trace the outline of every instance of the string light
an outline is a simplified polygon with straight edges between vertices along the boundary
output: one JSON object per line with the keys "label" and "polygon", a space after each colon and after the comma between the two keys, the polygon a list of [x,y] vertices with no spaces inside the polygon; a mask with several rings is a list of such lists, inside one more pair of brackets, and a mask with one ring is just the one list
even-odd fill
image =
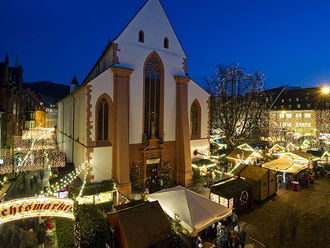
{"label": "string light", "polygon": [[48,156],[48,165],[51,167],[65,167],[65,153],[60,151],[56,143],[55,137],[55,133],[53,128],[36,128],[31,130],[25,131],[21,137],[14,137],[14,152],[8,149],[2,149],[0,153],[2,161],[3,162],[0,168],[0,174],[5,174],[14,172],[20,172],[36,170],[41,170],[45,169],[45,159],[46,159],[44,155],[46,150]]}

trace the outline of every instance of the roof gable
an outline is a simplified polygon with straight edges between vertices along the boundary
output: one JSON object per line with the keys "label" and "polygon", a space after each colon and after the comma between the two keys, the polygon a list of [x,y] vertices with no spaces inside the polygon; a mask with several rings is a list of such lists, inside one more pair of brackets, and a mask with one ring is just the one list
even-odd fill
{"label": "roof gable", "polygon": [[[144,45],[155,50],[159,49],[163,49],[163,42],[166,37],[169,41],[169,51],[186,57],[186,56],[174,30],[166,14],[166,13],[159,0],[148,0],[141,9],[131,21],[124,29],[114,42],[119,43],[117,44],[124,43],[128,44],[135,43],[140,45]],[[144,43],[138,43],[138,34],[141,29],[144,33]]]}
{"label": "roof gable", "polygon": [[161,207],[157,201],[153,202],[147,202],[140,205],[118,211],[117,214],[122,230],[124,234],[129,247],[139,248],[150,247],[167,239],[173,236],[173,233],[171,229],[170,224],[166,216]]}

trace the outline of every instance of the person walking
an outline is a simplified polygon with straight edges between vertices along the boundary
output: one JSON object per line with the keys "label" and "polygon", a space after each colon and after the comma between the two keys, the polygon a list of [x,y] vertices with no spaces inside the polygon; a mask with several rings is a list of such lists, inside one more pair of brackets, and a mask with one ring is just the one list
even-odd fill
{"label": "person walking", "polygon": [[240,247],[240,248],[244,248],[245,247],[246,233],[243,227],[241,227],[239,232],[238,235],[238,239]]}
{"label": "person walking", "polygon": [[202,248],[203,246],[202,242],[203,244],[203,242],[200,236],[198,236],[196,242],[196,248]]}
{"label": "person walking", "polygon": [[233,212],[231,220],[232,224],[233,229],[238,223],[238,214],[237,216],[236,212]]}
{"label": "person walking", "polygon": [[39,227],[36,235],[38,240],[38,248],[44,248],[44,244],[45,240],[46,232],[44,224],[39,224]]}
{"label": "person walking", "polygon": [[33,178],[30,178],[30,186],[31,192],[33,190],[34,182],[33,183]]}

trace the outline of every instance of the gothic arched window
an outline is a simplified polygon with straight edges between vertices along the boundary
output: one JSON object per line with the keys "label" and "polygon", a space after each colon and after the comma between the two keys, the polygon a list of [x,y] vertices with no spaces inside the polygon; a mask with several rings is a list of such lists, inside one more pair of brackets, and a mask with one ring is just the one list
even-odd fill
{"label": "gothic arched window", "polygon": [[138,41],[142,43],[144,43],[144,33],[141,29],[141,31],[139,31]]}
{"label": "gothic arched window", "polygon": [[112,103],[111,98],[106,94],[102,94],[104,95],[100,96],[96,104],[96,142],[100,144],[108,144],[110,141],[111,135],[110,130],[111,132],[111,119]]}
{"label": "gothic arched window", "polygon": [[157,56],[158,55],[152,54],[147,60],[145,65],[144,78],[144,134],[147,139],[154,138],[160,138],[160,124],[162,120],[161,109],[161,98],[162,76],[162,66],[160,61]]}
{"label": "gothic arched window", "polygon": [[201,137],[201,108],[199,103],[197,99],[195,99],[192,104],[191,106],[190,113],[190,125],[191,135],[191,139],[197,139]]}
{"label": "gothic arched window", "polygon": [[168,49],[169,47],[169,40],[166,36],[166,38],[164,38],[164,48]]}

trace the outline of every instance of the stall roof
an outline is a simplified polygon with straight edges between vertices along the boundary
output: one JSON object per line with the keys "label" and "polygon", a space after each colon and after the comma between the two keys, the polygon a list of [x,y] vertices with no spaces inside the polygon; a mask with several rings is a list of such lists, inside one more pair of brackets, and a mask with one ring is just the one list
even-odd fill
{"label": "stall roof", "polygon": [[231,153],[227,155],[227,158],[231,158],[237,160],[245,160],[249,158],[254,152],[253,150],[246,150],[238,148],[235,148]]}
{"label": "stall roof", "polygon": [[226,181],[222,182],[221,182],[211,187],[211,193],[215,193],[215,194],[219,195],[228,199],[236,197],[240,195],[242,191],[251,189],[250,188],[250,187],[246,181],[240,178],[233,178]]}
{"label": "stall roof", "polygon": [[304,165],[302,165],[295,163],[293,159],[285,158],[279,158],[266,163],[261,166],[263,167],[272,170],[277,171],[291,173],[297,173],[302,170],[307,169],[308,167]]}
{"label": "stall roof", "polygon": [[307,160],[316,160],[320,159],[320,158],[309,153],[303,151],[297,150],[296,151],[292,151],[292,153],[298,156]]}
{"label": "stall roof", "polygon": [[252,165],[248,165],[240,172],[240,176],[244,178],[250,179],[257,180],[261,179],[266,173],[267,175],[268,170],[265,168],[260,167]]}
{"label": "stall roof", "polygon": [[177,186],[172,188],[166,189],[149,195],[148,197],[150,201],[158,200],[160,204],[163,209],[170,217],[174,219],[177,214],[181,221],[181,225],[191,233],[197,233],[203,230],[215,222],[228,216],[232,214],[232,210],[219,204],[218,204],[203,196],[187,189],[181,186]]}
{"label": "stall roof", "polygon": [[154,202],[146,202],[138,204],[134,206],[124,205],[127,209],[124,208],[114,213],[118,218],[118,222],[129,247],[139,248],[150,247],[164,241],[169,239],[174,236],[168,219],[162,209],[159,203],[156,201]]}

